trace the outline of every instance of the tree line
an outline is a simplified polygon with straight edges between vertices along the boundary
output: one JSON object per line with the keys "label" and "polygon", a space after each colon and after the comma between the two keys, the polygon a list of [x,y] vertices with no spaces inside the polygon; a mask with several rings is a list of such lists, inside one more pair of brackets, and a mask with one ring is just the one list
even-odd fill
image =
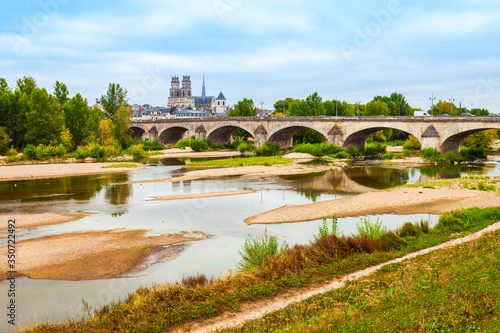
{"label": "tree line", "polygon": [[106,94],[101,96],[102,109],[97,106],[89,106],[88,101],[78,93],[71,98],[67,87],[64,83],[56,81],[52,93],[38,86],[34,78],[26,76],[17,80],[15,88],[9,87],[5,79],[0,77],[0,154],[4,153],[10,147],[19,150],[29,145],[36,146],[63,146],[65,150],[73,150],[80,146],[96,143],[105,146],[114,146],[118,149],[127,147],[133,142],[129,132],[129,125],[131,121],[132,111],[128,106],[127,91],[118,84],[110,83]]}

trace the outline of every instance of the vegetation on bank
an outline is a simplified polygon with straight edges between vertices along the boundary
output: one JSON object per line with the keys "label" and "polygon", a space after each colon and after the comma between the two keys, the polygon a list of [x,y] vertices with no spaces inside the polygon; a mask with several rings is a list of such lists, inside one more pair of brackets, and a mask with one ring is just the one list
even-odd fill
{"label": "vegetation on bank", "polygon": [[266,332],[273,331],[306,332],[326,331],[341,332],[499,332],[500,296],[497,279],[500,274],[500,250],[498,246],[500,239],[500,231],[496,231],[475,241],[444,250],[437,251],[402,262],[385,266],[375,273],[359,280],[347,283],[344,287],[315,296],[255,320],[247,322],[241,328],[224,330],[224,332]]}
{"label": "vegetation on bank", "polygon": [[[323,229],[317,237],[307,245],[284,246],[278,247],[275,241],[270,237],[249,244],[252,251],[242,249],[248,258],[244,261],[254,263],[248,267],[240,264],[241,270],[237,273],[231,273],[224,278],[210,279],[201,274],[190,278],[183,279],[183,283],[149,288],[141,287],[124,301],[105,306],[99,309],[88,309],[90,317],[84,321],[72,321],[60,324],[42,324],[26,332],[65,332],[69,331],[116,332],[152,332],[169,330],[180,324],[187,324],[192,320],[211,318],[225,311],[238,311],[243,302],[266,298],[272,298],[284,291],[342,277],[346,274],[384,262],[424,248],[430,247],[484,228],[500,220],[500,208],[479,209],[476,208],[444,214],[435,227],[430,228],[427,223],[407,223],[396,230],[388,231],[366,220],[359,224],[358,234],[347,236],[338,236],[332,231]],[[401,278],[404,287],[414,282],[414,275]],[[345,314],[355,315],[355,311],[349,311]],[[375,309],[376,302],[369,307]],[[427,291],[419,291],[423,294],[427,295]],[[342,315],[342,311],[334,310]],[[388,292],[393,293],[389,287]]]}
{"label": "vegetation on bank", "polygon": [[293,159],[290,159],[279,156],[274,156],[270,157],[248,157],[238,158],[240,157],[204,161],[196,162],[192,162],[184,166],[189,169],[221,168],[228,168],[238,166],[257,166],[261,165],[268,166],[279,164],[288,164],[293,162]]}
{"label": "vegetation on bank", "polygon": [[136,164],[130,163],[116,163],[106,166],[101,167],[104,168],[135,168],[139,165]]}

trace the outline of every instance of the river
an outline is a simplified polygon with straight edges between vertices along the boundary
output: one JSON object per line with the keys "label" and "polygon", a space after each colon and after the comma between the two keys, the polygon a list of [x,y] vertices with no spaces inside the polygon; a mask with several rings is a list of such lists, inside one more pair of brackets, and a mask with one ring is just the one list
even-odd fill
{"label": "river", "polygon": [[[463,177],[468,175],[500,176],[500,158],[493,161],[478,163],[469,166],[404,168],[384,166],[353,166],[342,171],[331,171],[314,175],[259,178],[238,177],[176,182],[126,184],[131,181],[162,179],[179,176],[188,171],[182,166],[190,160],[166,159],[138,171],[121,174],[84,176],[22,181],[0,182],[0,210],[1,214],[80,211],[96,213],[78,221],[17,231],[19,240],[69,232],[118,229],[147,229],[152,234],[159,234],[198,230],[213,236],[209,239],[178,246],[179,255],[172,259],[159,262],[153,257],[147,258],[149,267],[144,270],[115,279],[71,282],[18,278],[16,299],[18,328],[31,323],[82,317],[82,297],[93,306],[99,306],[124,297],[139,287],[178,281],[187,276],[199,273],[217,277],[237,269],[238,251],[248,235],[258,236],[267,231],[290,245],[310,242],[322,221],[272,225],[247,225],[242,221],[247,217],[287,205],[296,205],[335,199],[355,195],[377,189],[382,189],[434,179]],[[147,201],[154,196],[241,190],[255,189],[256,193],[234,196],[173,201]],[[406,216],[384,215],[369,218],[379,219],[391,230],[409,221],[429,220],[431,225],[437,223],[438,215],[416,215]],[[347,234],[355,232],[355,225],[359,218],[339,219],[340,232]],[[1,282],[0,287],[0,302],[5,310],[8,303],[9,282]],[[6,320],[1,320],[0,330],[8,331]],[[22,260],[22,253],[18,253],[18,260]],[[5,238],[0,244],[6,245]]]}

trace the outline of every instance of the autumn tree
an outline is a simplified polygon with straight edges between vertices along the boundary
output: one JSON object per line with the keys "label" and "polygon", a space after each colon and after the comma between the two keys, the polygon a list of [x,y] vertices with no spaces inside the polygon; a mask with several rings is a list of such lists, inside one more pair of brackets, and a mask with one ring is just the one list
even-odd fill
{"label": "autumn tree", "polygon": [[131,144],[132,140],[130,133],[131,133],[130,126],[132,121],[131,119],[134,111],[130,108],[122,105],[119,109],[114,118],[113,123],[113,133],[116,140],[122,147],[127,147]]}

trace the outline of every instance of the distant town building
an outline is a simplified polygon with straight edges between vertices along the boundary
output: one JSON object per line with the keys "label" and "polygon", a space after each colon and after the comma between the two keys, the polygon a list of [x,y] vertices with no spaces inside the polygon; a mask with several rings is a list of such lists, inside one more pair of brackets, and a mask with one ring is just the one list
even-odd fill
{"label": "distant town building", "polygon": [[190,108],[198,110],[210,111],[212,113],[223,113],[227,108],[227,101],[222,91],[217,98],[214,96],[206,96],[205,79],[203,76],[203,83],[201,96],[193,96],[192,93],[191,81],[190,76],[183,76],[182,85],[179,77],[172,77],[170,93],[168,100],[168,107],[173,108],[180,108],[178,109]]}

